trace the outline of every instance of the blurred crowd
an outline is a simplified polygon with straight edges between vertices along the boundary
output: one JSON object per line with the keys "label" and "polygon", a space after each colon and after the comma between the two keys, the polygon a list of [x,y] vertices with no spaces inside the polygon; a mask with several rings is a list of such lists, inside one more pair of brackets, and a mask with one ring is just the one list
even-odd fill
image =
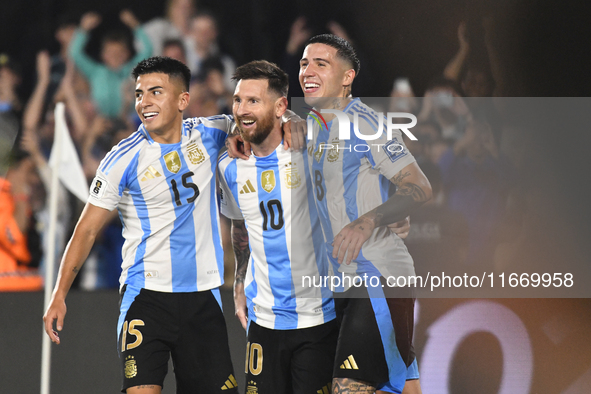
{"label": "blurred crowd", "polygon": [[[192,74],[190,90],[191,102],[185,113],[185,117],[208,116],[231,112],[231,99],[234,87],[231,77],[236,67],[232,53],[224,53],[218,40],[221,29],[215,14],[198,8],[193,0],[170,0],[166,14],[143,23],[129,10],[119,12],[121,27],[102,26],[103,17],[90,11],[78,17],[63,16],[54,32],[60,49],[53,54],[43,50],[37,54],[36,75],[22,75],[21,68],[9,54],[0,54],[0,155],[2,159],[0,174],[0,291],[38,290],[43,287],[42,274],[48,245],[45,240],[49,222],[46,202],[51,178],[48,160],[53,141],[55,103],[65,102],[68,127],[88,180],[93,178],[100,161],[111,148],[136,130],[140,122],[134,110],[134,85],[129,72],[139,60],[154,55],[170,56],[187,64]],[[485,57],[486,61],[473,61],[471,41],[464,23],[458,27],[458,49],[440,75],[435,75],[426,92],[414,92],[412,81],[402,75],[393,82],[389,111],[416,113],[418,124],[412,130],[418,139],[405,141],[433,186],[434,198],[411,218],[411,230],[406,243],[414,259],[417,273],[422,274],[435,269],[493,271],[501,245],[516,234],[519,215],[513,207],[520,204],[511,197],[516,183],[512,162],[503,151],[504,129],[494,105],[495,86],[493,56]],[[123,239],[119,219],[115,212],[111,221],[102,232],[74,286],[85,289],[118,288]],[[319,31],[310,27],[305,17],[294,18],[282,58],[274,59],[290,76],[290,95],[302,96],[298,80],[299,61],[305,41]],[[56,256],[58,262],[83,206],[81,202],[60,187]],[[364,97],[376,95],[369,87],[377,84],[364,48],[357,48],[363,66],[353,88],[353,96]],[[355,43],[354,39],[338,21],[330,21],[323,29]],[[87,44],[100,25],[100,56],[96,58],[88,53]],[[36,79],[35,87],[29,98],[20,97],[18,88],[24,77]],[[226,260],[233,266],[231,251]]]}

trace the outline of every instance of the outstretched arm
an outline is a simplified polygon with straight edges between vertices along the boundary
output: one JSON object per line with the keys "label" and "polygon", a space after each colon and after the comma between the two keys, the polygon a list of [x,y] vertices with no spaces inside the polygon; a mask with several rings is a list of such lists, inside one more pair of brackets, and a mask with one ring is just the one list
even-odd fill
{"label": "outstretched arm", "polygon": [[100,15],[92,12],[88,12],[81,17],[80,29],[77,30],[70,44],[69,51],[70,56],[81,72],[89,79],[102,65],[95,61],[84,52],[84,48],[88,41],[89,37],[89,32],[100,24],[102,19]]}
{"label": "outstretched arm", "polygon": [[133,31],[134,36],[135,40],[141,42],[141,47],[137,51],[136,56],[127,64],[131,67],[135,66],[138,62],[142,60],[151,56],[153,49],[152,44],[148,36],[142,28],[140,22],[136,17],[128,8],[120,12],[120,20]]}
{"label": "outstretched arm", "polygon": [[360,217],[343,228],[333,241],[333,257],[338,258],[338,262],[342,263],[347,253],[346,265],[357,257],[363,245],[371,235],[375,228],[388,225],[402,220],[432,197],[432,190],[429,182],[417,164],[413,162],[405,167],[390,180],[397,186],[397,191],[386,202]]}
{"label": "outstretched arm", "polygon": [[42,51],[37,54],[36,66],[37,72],[37,83],[34,91],[26,106],[23,117],[23,130],[37,130],[43,114],[43,109],[47,90],[50,83],[51,63],[49,53],[46,51]]}
{"label": "outstretched arm", "polygon": [[232,243],[235,256],[235,260],[236,268],[234,288],[235,313],[245,330],[246,329],[248,316],[244,284],[250,253],[248,241],[248,234],[243,220],[232,220]]}
{"label": "outstretched arm", "polygon": [[469,43],[467,39],[466,30],[466,23],[462,21],[458,27],[458,35],[459,49],[455,56],[450,61],[444,69],[443,74],[446,79],[454,81],[459,82],[461,72],[466,62],[469,52]]}
{"label": "outstretched arm", "polygon": [[43,318],[45,326],[45,330],[47,334],[54,343],[59,344],[60,340],[58,333],[53,329],[53,324],[57,319],[57,331],[62,330],[67,309],[65,302],[66,296],[75,278],[85,261],[94,243],[97,234],[110,217],[110,212],[106,209],[97,207],[87,202],[74,231],[72,238],[66,247],[65,252],[60,265],[57,282],[54,289],[51,300]]}

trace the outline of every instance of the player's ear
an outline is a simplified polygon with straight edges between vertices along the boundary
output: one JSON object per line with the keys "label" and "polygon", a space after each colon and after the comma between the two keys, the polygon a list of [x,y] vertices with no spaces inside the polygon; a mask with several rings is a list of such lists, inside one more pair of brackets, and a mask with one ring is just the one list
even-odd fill
{"label": "player's ear", "polygon": [[285,96],[281,96],[283,97],[278,98],[275,103],[275,113],[276,117],[281,117],[285,112],[287,110],[288,104],[287,98]]}
{"label": "player's ear", "polygon": [[356,72],[352,69],[348,69],[350,70],[345,71],[343,77],[343,86],[351,86],[355,77]]}
{"label": "player's ear", "polygon": [[181,112],[185,110],[188,106],[190,101],[190,96],[189,92],[182,92],[179,96],[179,105],[178,103],[179,111]]}

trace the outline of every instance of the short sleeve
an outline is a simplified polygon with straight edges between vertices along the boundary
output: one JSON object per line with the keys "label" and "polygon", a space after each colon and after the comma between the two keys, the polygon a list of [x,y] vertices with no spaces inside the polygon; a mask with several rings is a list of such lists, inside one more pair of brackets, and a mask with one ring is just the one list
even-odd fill
{"label": "short sleeve", "polygon": [[195,127],[202,133],[210,134],[216,142],[219,148],[223,147],[226,139],[233,129],[235,124],[232,116],[228,115],[217,115],[217,116],[193,118],[185,120],[192,128]]}
{"label": "short sleeve", "polygon": [[108,176],[98,169],[96,175],[91,184],[88,201],[92,205],[106,209],[110,211],[116,208],[121,198],[121,195],[119,191],[119,186],[121,178],[116,179],[116,176],[110,175],[114,173],[112,171]]}
{"label": "short sleeve", "polygon": [[235,180],[231,179],[230,175],[231,171],[228,167],[228,162],[232,161],[225,154],[226,158],[221,160],[218,168],[219,176],[220,210],[223,215],[230,219],[237,220],[243,220],[243,215],[236,201],[229,185],[230,184],[235,185]]}
{"label": "short sleeve", "polygon": [[[352,131],[357,144],[368,145],[370,149],[358,149],[365,152],[363,154],[370,162],[373,168],[377,170],[388,179],[392,178],[405,167],[416,161],[404,143],[401,131],[397,129],[393,130],[391,139],[387,138],[386,120],[382,118],[382,133],[379,138],[372,140],[364,140],[360,138]],[[359,116],[359,132],[364,135],[376,135],[378,128],[378,121],[376,117],[372,117],[368,115]]]}

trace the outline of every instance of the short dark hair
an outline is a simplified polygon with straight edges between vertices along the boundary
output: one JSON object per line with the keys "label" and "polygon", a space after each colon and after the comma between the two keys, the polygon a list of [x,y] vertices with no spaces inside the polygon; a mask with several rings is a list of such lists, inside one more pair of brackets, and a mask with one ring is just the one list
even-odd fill
{"label": "short dark hair", "polygon": [[121,29],[114,29],[106,32],[102,38],[101,42],[103,46],[106,42],[116,42],[125,45],[131,52],[133,48],[132,38],[129,33]]}
{"label": "short dark hair", "polygon": [[185,45],[181,39],[175,38],[169,38],[164,41],[162,45],[163,50],[169,47],[175,47],[175,46],[181,49],[183,56],[186,56],[186,49]]}
{"label": "short dark hair", "polygon": [[160,73],[167,74],[171,78],[176,78],[182,80],[184,88],[188,93],[191,76],[190,71],[186,65],[179,61],[168,57],[154,56],[139,62],[132,71],[132,74],[135,80],[141,75],[152,73]]}
{"label": "short dark hair", "polygon": [[352,45],[346,40],[340,37],[333,34],[322,34],[310,38],[306,44],[306,46],[311,45],[309,44],[319,43],[327,45],[337,49],[336,55],[342,59],[350,63],[357,77],[360,70],[360,62],[356,52]]}
{"label": "short dark hair", "polygon": [[279,95],[287,97],[289,85],[289,80],[288,75],[275,64],[264,60],[258,60],[256,61],[252,61],[237,68],[232,78],[232,79],[236,81],[252,79],[263,79],[268,81],[268,88]]}

